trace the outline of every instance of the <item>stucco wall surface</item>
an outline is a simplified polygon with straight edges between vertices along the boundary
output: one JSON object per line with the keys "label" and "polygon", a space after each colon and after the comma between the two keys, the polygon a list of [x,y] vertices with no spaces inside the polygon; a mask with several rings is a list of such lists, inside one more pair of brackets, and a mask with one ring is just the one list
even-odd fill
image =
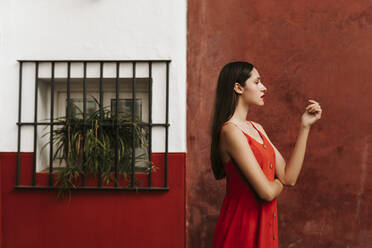
{"label": "stucco wall surface", "polygon": [[208,128],[211,120],[214,96],[219,71],[228,62],[238,60],[249,61],[256,66],[268,91],[264,106],[251,108],[248,119],[259,122],[264,128],[274,144],[288,161],[296,141],[301,116],[310,98],[321,103],[323,111],[322,118],[312,127],[309,135],[303,168],[297,183],[294,188],[285,188],[278,200],[279,240],[280,247],[325,247],[370,247],[372,243],[372,197],[371,114],[372,102],[370,98],[372,71],[370,66],[372,61],[372,5],[370,1],[290,1],[244,1],[240,0],[224,1],[202,1],[188,0],[187,114],[188,150],[186,171],[187,179],[187,228],[188,247],[210,247],[214,229],[225,192],[225,180],[215,182],[210,166],[209,157],[211,134]]}

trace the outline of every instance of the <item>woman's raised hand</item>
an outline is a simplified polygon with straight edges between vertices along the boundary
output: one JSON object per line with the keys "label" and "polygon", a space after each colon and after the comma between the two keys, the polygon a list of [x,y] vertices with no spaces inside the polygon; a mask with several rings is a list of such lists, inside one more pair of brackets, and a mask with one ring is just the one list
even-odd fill
{"label": "woman's raised hand", "polygon": [[318,102],[317,102],[313,100],[307,100],[311,102],[313,102],[307,106],[305,111],[301,118],[301,123],[303,127],[309,127],[321,118],[322,109],[321,108]]}

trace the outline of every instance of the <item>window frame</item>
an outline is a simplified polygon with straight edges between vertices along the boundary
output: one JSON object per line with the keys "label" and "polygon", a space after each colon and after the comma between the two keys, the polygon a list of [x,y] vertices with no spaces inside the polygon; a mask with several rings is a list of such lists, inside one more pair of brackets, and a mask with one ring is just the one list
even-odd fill
{"label": "window frame", "polygon": [[[18,60],[19,66],[19,85],[18,108],[17,157],[16,182],[15,189],[55,189],[59,188],[53,185],[53,135],[50,135],[49,176],[48,186],[43,186],[37,185],[36,178],[36,166],[37,154],[36,154],[38,126],[43,125],[49,126],[51,132],[53,132],[55,126],[61,124],[54,121],[54,106],[55,102],[54,98],[55,76],[55,63],[66,63],[67,69],[67,78],[66,89],[67,97],[66,101],[69,102],[71,98],[71,87],[70,83],[71,77],[71,63],[83,63],[83,120],[86,121],[87,90],[86,86],[87,72],[87,63],[99,63],[100,67],[99,88],[99,109],[102,114],[103,104],[103,87],[102,83],[103,79],[103,67],[105,63],[116,63],[115,91],[116,107],[116,114],[117,116],[119,95],[120,63],[132,63],[132,99],[136,99],[136,90],[135,86],[136,76],[136,63],[144,62],[148,64],[149,79],[148,90],[149,95],[148,104],[148,122],[136,123],[141,126],[147,126],[149,131],[148,144],[148,148],[149,160],[152,161],[151,136],[153,127],[161,127],[165,128],[164,186],[160,187],[152,187],[152,170],[150,169],[148,176],[148,187],[134,187],[135,163],[135,159],[132,159],[131,176],[131,184],[126,187],[119,187],[118,182],[117,149],[115,156],[115,178],[113,187],[103,187],[100,176],[97,186],[86,186],[86,179],[84,174],[82,174],[82,185],[72,189],[123,190],[146,190],[144,191],[164,190],[169,191],[168,178],[168,141],[169,115],[169,65],[172,60]],[[152,67],[153,63],[165,63],[166,67],[166,98],[165,123],[152,123]],[[33,63],[35,66],[35,93],[34,116],[34,122],[22,122],[22,77],[23,67],[25,63]],[[50,85],[51,89],[50,98],[50,122],[38,122],[38,97],[39,67],[39,63],[51,63],[51,72]],[[21,141],[22,127],[32,125],[34,129],[33,152],[33,160],[32,185],[20,185],[21,163]],[[69,104],[66,105],[67,116],[70,116]],[[132,149],[132,158],[135,158],[135,149]],[[132,110],[132,118],[134,117],[135,107]],[[133,136],[132,148],[134,146],[134,134]],[[131,124],[122,124],[126,126]],[[115,139],[118,140],[118,135]]]}

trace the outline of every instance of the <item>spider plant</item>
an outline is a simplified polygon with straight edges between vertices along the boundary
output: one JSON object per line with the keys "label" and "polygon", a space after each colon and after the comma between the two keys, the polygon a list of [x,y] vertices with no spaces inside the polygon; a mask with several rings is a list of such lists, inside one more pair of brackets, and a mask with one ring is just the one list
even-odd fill
{"label": "spider plant", "polygon": [[[135,161],[139,161],[146,164],[145,172],[156,169],[148,158],[147,145],[145,141],[146,133],[142,126],[138,126],[138,118],[134,122],[129,118],[119,116],[117,117],[105,107],[102,111],[98,110],[86,116],[86,122],[80,117],[84,114],[76,105],[70,103],[71,110],[78,114],[69,117],[65,116],[56,119],[56,122],[61,122],[63,125],[46,134],[53,135],[53,143],[54,147],[53,160],[59,160],[60,165],[64,161],[66,166],[62,167],[58,170],[55,185],[60,188],[57,198],[62,198],[67,189],[71,196],[71,189],[76,187],[77,180],[80,175],[84,175],[91,174],[95,176],[101,175],[102,182],[106,185],[116,180],[113,174],[115,170],[115,161],[116,155],[118,163],[117,167],[119,175],[118,180],[121,176],[125,179],[129,178],[130,184],[132,170],[133,132],[135,137],[134,142],[134,148],[140,149],[145,152],[145,156],[135,156]],[[141,183],[134,175],[134,185],[141,185]],[[96,104],[98,105],[97,99],[93,98]],[[49,142],[45,145],[51,144]]]}

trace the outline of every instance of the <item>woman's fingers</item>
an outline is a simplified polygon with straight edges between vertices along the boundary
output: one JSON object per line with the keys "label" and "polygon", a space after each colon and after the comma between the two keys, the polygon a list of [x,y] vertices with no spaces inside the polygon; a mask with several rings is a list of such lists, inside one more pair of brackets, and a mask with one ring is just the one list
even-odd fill
{"label": "woman's fingers", "polygon": [[312,103],[310,104],[306,107],[306,111],[308,111],[310,113],[315,113],[320,112],[321,114],[321,110],[322,111],[320,106],[319,103],[314,100],[310,99],[308,101]]}
{"label": "woman's fingers", "polygon": [[308,109],[310,110],[307,111],[314,112],[321,112],[321,110],[320,106],[314,106]]}
{"label": "woman's fingers", "polygon": [[316,106],[320,107],[319,103],[311,99],[307,100],[311,102],[313,102],[307,106],[306,109],[307,110],[311,108],[314,108]]}
{"label": "woman's fingers", "polygon": [[307,106],[306,109],[308,109],[319,105],[315,104],[311,104]]}

